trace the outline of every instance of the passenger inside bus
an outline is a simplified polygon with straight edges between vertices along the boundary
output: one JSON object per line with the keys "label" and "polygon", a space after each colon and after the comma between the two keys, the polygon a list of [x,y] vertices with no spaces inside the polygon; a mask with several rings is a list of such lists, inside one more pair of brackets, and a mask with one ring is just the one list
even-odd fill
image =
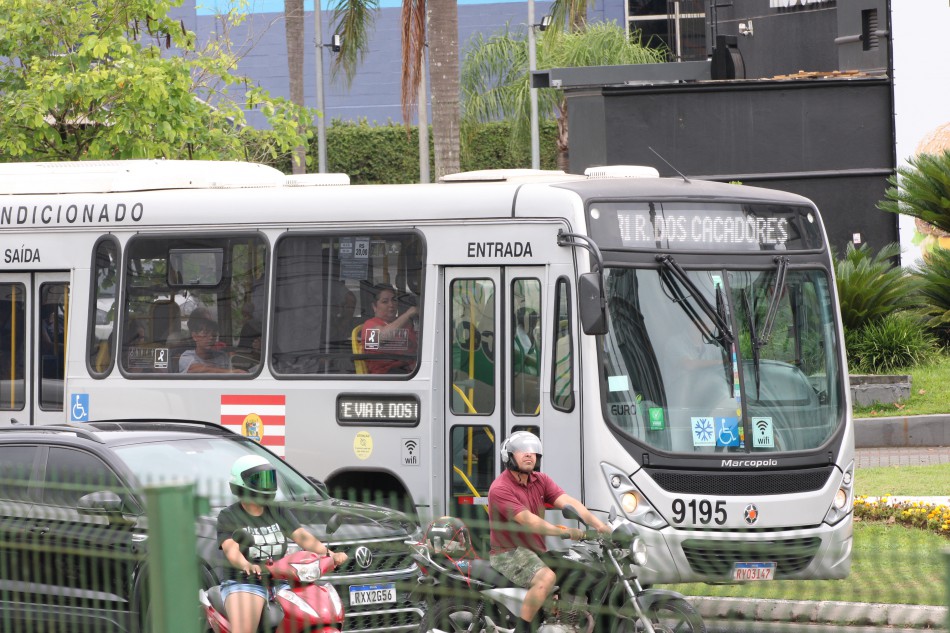
{"label": "passenger inside bus", "polygon": [[250,371],[260,363],[261,357],[261,347],[262,329],[260,321],[254,319],[250,319],[243,324],[235,351],[231,358],[232,366],[242,368]]}
{"label": "passenger inside bus", "polygon": [[372,374],[402,374],[411,373],[416,366],[417,336],[412,320],[418,315],[418,306],[410,305],[400,313],[394,287],[379,284],[373,288],[374,299],[372,304],[374,315],[363,324],[361,340],[364,355],[378,355],[379,359],[366,359],[366,370]]}
{"label": "passenger inside bus", "polygon": [[219,332],[217,323],[208,309],[201,307],[194,310],[189,317],[188,322],[189,332],[195,344],[195,349],[190,349],[183,352],[178,361],[178,372],[183,373],[248,373],[243,369],[232,368],[230,355],[225,351],[217,347]]}

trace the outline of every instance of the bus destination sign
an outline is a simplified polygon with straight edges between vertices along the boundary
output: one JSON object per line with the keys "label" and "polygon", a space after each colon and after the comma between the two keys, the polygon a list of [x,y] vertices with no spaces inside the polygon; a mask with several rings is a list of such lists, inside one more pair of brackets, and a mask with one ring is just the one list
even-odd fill
{"label": "bus destination sign", "polygon": [[337,419],[340,424],[366,424],[399,425],[416,426],[420,420],[420,406],[418,398],[412,395],[396,395],[340,394],[337,398]]}
{"label": "bus destination sign", "polygon": [[592,206],[590,210],[591,228],[602,248],[608,247],[686,250],[795,250],[821,248],[822,238],[817,218],[810,208],[768,205],[708,204],[693,204],[678,202],[658,204],[638,203],[626,204],[608,203]]}

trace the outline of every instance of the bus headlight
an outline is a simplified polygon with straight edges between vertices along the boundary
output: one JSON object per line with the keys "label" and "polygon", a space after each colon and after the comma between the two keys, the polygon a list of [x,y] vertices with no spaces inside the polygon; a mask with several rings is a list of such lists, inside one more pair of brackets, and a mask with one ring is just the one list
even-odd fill
{"label": "bus headlight", "polygon": [[633,492],[627,492],[621,495],[620,503],[622,510],[628,515],[634,514],[639,504],[639,499],[637,494]]}
{"label": "bus headlight", "polygon": [[830,525],[834,525],[850,514],[852,510],[854,497],[853,494],[854,463],[852,462],[843,473],[840,485],[834,496],[831,506],[826,514],[825,521]]}
{"label": "bus headlight", "polygon": [[618,505],[629,520],[637,524],[653,529],[660,529],[668,525],[666,521],[632,482],[629,476],[610,464],[601,463],[608,487]]}

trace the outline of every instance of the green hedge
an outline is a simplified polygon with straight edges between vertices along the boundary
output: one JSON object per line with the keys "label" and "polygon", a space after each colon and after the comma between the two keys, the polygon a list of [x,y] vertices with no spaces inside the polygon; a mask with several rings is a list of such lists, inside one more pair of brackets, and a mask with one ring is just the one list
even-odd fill
{"label": "green hedge", "polygon": [[[372,125],[365,121],[349,122],[334,119],[326,129],[327,159],[327,171],[348,173],[352,184],[408,183],[419,182],[418,127],[408,128],[400,124]],[[509,125],[503,122],[476,125],[463,131],[460,161],[462,171],[495,168],[518,168],[531,167],[530,145],[526,143],[512,151]],[[556,169],[556,123],[546,120],[539,125],[541,164],[542,169]],[[290,154],[278,156],[268,163],[286,173],[291,173]],[[310,149],[314,163],[307,171],[316,171],[317,135],[314,129]],[[433,140],[430,126],[430,180],[435,177]]]}

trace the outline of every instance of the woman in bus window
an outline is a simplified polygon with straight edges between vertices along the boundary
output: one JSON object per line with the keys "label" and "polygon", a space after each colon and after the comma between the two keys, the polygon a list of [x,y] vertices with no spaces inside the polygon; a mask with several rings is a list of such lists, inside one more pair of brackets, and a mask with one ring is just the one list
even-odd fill
{"label": "woman in bus window", "polygon": [[380,358],[366,361],[368,372],[373,374],[410,373],[416,367],[417,335],[413,325],[413,320],[418,314],[418,309],[414,304],[399,314],[395,290],[388,286],[376,286],[374,290],[375,298],[372,304],[374,315],[364,323],[362,331],[362,340],[365,354],[379,354]]}

